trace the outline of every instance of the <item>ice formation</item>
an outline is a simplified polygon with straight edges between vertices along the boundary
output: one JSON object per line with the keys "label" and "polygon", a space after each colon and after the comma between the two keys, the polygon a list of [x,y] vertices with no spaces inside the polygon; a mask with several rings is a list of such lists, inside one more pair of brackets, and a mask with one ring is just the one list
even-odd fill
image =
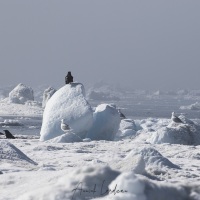
{"label": "ice formation", "polygon": [[181,106],[180,109],[183,110],[200,110],[200,103],[198,102],[194,102],[196,103],[186,106]]}
{"label": "ice formation", "polygon": [[47,102],[57,90],[51,87],[49,87],[46,89],[45,90],[43,94],[43,98],[42,105],[43,109],[45,107]]}
{"label": "ice formation", "polygon": [[61,129],[61,120],[64,119],[67,124],[72,128],[75,134],[84,139],[88,131],[92,124],[93,119],[91,107],[85,98],[85,93],[83,84],[78,83],[72,83],[64,86],[57,91],[50,99],[47,103],[43,115],[43,121],[41,130],[40,135],[41,135],[40,140],[45,141],[54,138],[65,133]]}
{"label": "ice formation", "polygon": [[88,131],[87,138],[89,138],[93,140],[114,140],[114,138],[118,130],[120,122],[120,116],[118,111],[114,105],[104,104],[100,104],[102,105],[97,106],[95,111],[93,115],[93,124],[90,130]]}
{"label": "ice formation", "polygon": [[17,85],[9,94],[9,102],[12,103],[23,104],[27,102],[28,101],[34,101],[34,94],[32,88],[28,87],[21,83]]}
{"label": "ice formation", "polygon": [[116,139],[129,138],[133,137],[136,133],[137,127],[136,129],[136,125],[134,121],[135,120],[129,119],[122,119],[120,123],[119,130],[117,133],[116,138]]}
{"label": "ice formation", "polygon": [[168,124],[168,126],[162,127],[152,133],[152,136],[146,141],[148,141],[155,144],[168,143],[173,144],[192,145],[199,145],[200,143],[200,126],[197,124],[188,119],[183,115],[180,115],[179,117],[183,123],[177,123],[173,122],[173,121]]}

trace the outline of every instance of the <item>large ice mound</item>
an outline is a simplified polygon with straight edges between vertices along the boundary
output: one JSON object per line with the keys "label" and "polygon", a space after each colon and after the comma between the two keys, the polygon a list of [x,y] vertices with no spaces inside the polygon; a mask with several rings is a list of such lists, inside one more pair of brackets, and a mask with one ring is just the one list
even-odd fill
{"label": "large ice mound", "polygon": [[24,84],[21,83],[17,85],[9,94],[9,102],[12,103],[23,104],[27,102],[28,101],[34,101],[34,96],[33,89],[24,85]]}
{"label": "large ice mound", "polygon": [[119,128],[120,120],[120,116],[118,111],[114,105],[104,104],[102,104],[98,106],[93,114],[93,124],[90,130],[88,131],[87,138],[89,138],[93,140],[114,140],[116,134]]}
{"label": "large ice mound", "polygon": [[65,133],[61,129],[61,119],[64,119],[67,124],[72,128],[75,134],[84,139],[88,131],[92,124],[93,119],[91,107],[85,98],[85,93],[84,86],[79,83],[72,83],[64,86],[57,91],[49,100],[46,105],[43,115],[43,121],[40,134],[41,135],[40,140],[45,141],[54,138]]}

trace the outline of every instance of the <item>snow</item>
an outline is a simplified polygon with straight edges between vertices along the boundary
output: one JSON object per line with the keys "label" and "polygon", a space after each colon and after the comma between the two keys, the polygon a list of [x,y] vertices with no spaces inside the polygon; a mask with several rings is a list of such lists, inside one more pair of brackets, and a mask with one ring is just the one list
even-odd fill
{"label": "snow", "polygon": [[15,104],[7,102],[1,102],[0,100],[0,115],[3,116],[32,116],[30,117],[37,116],[41,116],[43,112],[43,110],[40,106],[36,105],[22,104]]}
{"label": "snow", "polygon": [[184,116],[183,115],[179,117],[185,123],[178,123],[170,122],[168,126],[160,128],[157,131],[153,132],[152,136],[146,141],[153,143],[159,143],[157,144],[164,143],[176,144],[191,145],[200,145],[200,127],[199,125],[195,125],[195,123],[190,120],[189,120]]}
{"label": "snow", "polygon": [[22,104],[23,104],[28,101],[34,101],[34,98],[33,89],[24,85],[24,84],[21,83],[17,85],[9,94],[9,102],[13,103]]}
{"label": "snow", "polygon": [[76,142],[80,142],[83,140],[75,134],[74,135],[73,131],[69,131],[64,134],[60,136],[58,136],[54,138],[47,141],[47,142],[54,143],[69,143]]}
{"label": "snow", "polygon": [[46,88],[43,94],[43,98],[42,105],[43,109],[45,107],[47,102],[57,90],[52,87],[48,87],[47,90]]}
{"label": "snow", "polygon": [[115,106],[107,104],[102,104],[97,106],[93,115],[93,124],[91,128],[88,132],[87,137],[93,140],[114,140],[116,134],[119,128],[120,120],[120,116],[118,111]]}
{"label": "snow", "polygon": [[28,163],[27,162],[34,165],[36,165],[38,164],[29,158],[22,152],[16,147],[12,144],[10,142],[4,141],[0,141],[0,162],[2,162],[4,160],[12,161],[17,162],[24,162]]}
{"label": "snow", "polygon": [[[173,145],[169,146],[165,145],[156,145],[154,150],[151,144],[138,143],[129,140],[121,141],[108,141],[104,142],[98,141],[72,143],[62,144],[41,142],[37,140],[12,140],[15,146],[19,148],[28,155],[39,165],[28,165],[19,167],[14,160],[10,160],[12,167],[8,166],[5,160],[1,163],[0,171],[2,171],[0,182],[1,194],[0,199],[16,199],[25,200],[48,199],[71,199],[74,193],[73,190],[77,188],[78,184],[82,182],[82,189],[93,190],[96,183],[96,193],[91,193],[76,191],[76,199],[93,199],[96,197],[101,197],[101,187],[104,180],[103,193],[107,191],[107,185],[113,191],[117,183],[117,189],[129,191],[126,193],[117,193],[115,196],[111,191],[108,196],[100,199],[122,199],[133,198],[133,195],[137,200],[141,195],[148,199],[163,199],[169,197],[170,199],[191,197],[189,199],[196,199],[191,195],[199,197],[200,193],[199,182],[200,176],[198,171],[200,162],[199,155],[200,146],[194,147],[182,145],[181,146]],[[119,162],[124,163],[124,168],[117,168]],[[182,166],[178,169],[176,166]],[[171,162],[166,157],[170,158]]]}
{"label": "snow", "polygon": [[195,189],[190,186],[177,184],[169,184],[165,183],[165,184],[154,181],[148,180],[148,179],[135,174],[131,172],[125,172],[127,173],[123,173],[116,178],[109,186],[110,191],[110,195],[108,197],[102,198],[100,199],[103,200],[109,199],[112,200],[125,200],[123,199],[130,200],[153,200],[157,199],[161,200],[173,200],[192,199],[194,200],[199,198],[200,196],[196,193],[200,192],[200,187],[196,185]]}
{"label": "snow", "polygon": [[72,83],[64,86],[57,91],[50,99],[47,103],[44,112],[43,117],[43,121],[41,130],[40,135],[41,135],[40,140],[45,141],[61,135],[64,133],[61,129],[61,120],[64,119],[67,123],[79,137],[84,138],[92,124],[93,117],[92,116],[92,111],[91,107],[84,97],[85,93],[83,84],[77,83]]}
{"label": "snow", "polygon": [[[85,115],[90,124],[93,120],[91,105],[96,108],[95,112],[99,117],[94,119],[96,123],[94,136],[98,136],[99,128],[104,128],[105,132],[109,129],[115,129],[112,140],[108,140],[107,136],[102,140],[94,140],[86,136],[80,138],[75,130],[75,124],[69,131],[63,132],[44,142],[38,139],[42,123],[42,107],[41,102],[35,103],[15,104],[0,100],[0,128],[9,130],[17,139],[7,139],[0,135],[0,200],[52,200],[77,199],[122,200],[147,199],[152,200],[159,199],[186,199],[195,200],[200,199],[200,136],[199,138],[200,128],[199,112],[195,110],[186,110],[179,117],[183,123],[174,123],[170,118],[173,110],[177,114],[181,105],[190,105],[199,97],[193,95],[191,91],[184,95],[171,95],[161,94],[155,97],[154,93],[137,91],[124,92],[120,97],[120,102],[110,102],[94,101],[86,102],[84,95],[84,89],[81,84],[75,83],[62,90],[71,92],[62,94],[68,96],[67,101],[63,99],[63,104],[70,105],[75,108],[68,100],[79,103],[80,107],[74,111],[77,115],[79,109],[86,106],[90,113]],[[118,110],[114,104],[121,109],[127,118],[120,121]],[[62,116],[58,116],[58,126],[60,130]],[[48,101],[46,109],[59,90]],[[84,125],[78,119],[77,126]],[[65,115],[75,114],[69,110]],[[61,114],[67,110],[62,107]],[[81,115],[84,110],[80,110]]]}

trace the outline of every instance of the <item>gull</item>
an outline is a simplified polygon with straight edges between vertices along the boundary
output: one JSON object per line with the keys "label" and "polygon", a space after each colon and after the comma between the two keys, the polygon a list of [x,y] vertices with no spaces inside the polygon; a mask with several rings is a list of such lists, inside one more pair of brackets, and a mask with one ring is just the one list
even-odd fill
{"label": "gull", "polygon": [[174,112],[172,112],[171,120],[176,123],[183,123],[181,119],[180,118],[176,116]]}
{"label": "gull", "polygon": [[70,131],[70,129],[69,125],[64,122],[64,119],[62,119],[61,122],[61,129],[65,132],[67,132],[69,129]]}

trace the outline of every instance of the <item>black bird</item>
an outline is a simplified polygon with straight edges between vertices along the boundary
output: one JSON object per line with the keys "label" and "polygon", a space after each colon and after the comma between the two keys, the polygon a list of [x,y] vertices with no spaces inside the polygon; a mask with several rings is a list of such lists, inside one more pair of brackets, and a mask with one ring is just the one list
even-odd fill
{"label": "black bird", "polygon": [[3,130],[5,133],[6,138],[9,139],[15,139],[15,137],[7,130]]}
{"label": "black bird", "polygon": [[122,113],[120,109],[118,109],[119,115],[120,113],[120,118],[122,119],[126,119],[125,115]]}

